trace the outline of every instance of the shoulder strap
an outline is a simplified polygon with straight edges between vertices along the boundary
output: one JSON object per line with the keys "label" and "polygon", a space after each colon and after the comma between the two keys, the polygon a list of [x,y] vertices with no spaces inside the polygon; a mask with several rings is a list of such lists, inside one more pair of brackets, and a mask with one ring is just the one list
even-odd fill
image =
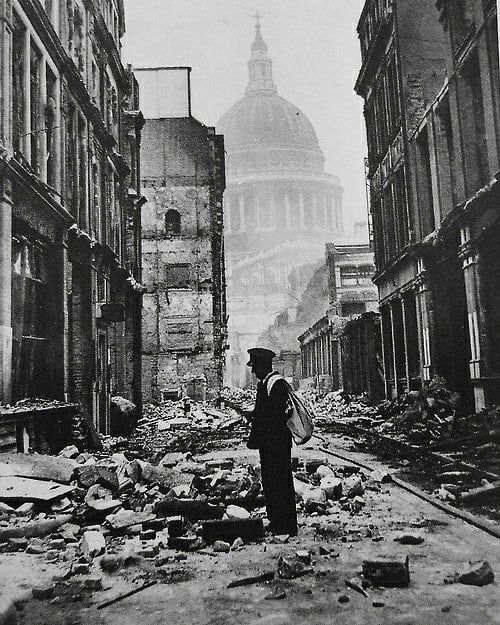
{"label": "shoulder strap", "polygon": [[269,395],[275,382],[279,380],[284,380],[284,377],[280,374],[276,372],[272,372],[266,379],[265,381],[267,393]]}

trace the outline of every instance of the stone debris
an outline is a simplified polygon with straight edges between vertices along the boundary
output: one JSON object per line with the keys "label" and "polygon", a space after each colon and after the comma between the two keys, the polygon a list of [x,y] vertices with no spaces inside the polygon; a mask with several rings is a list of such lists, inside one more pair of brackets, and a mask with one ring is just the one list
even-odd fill
{"label": "stone debris", "polygon": [[[60,562],[65,564],[64,580],[75,596],[101,590],[101,573],[108,575],[127,575],[122,570],[131,565],[154,571],[158,578],[169,578],[168,566],[200,555],[222,561],[228,553],[245,549],[248,543],[266,541],[264,548],[284,549],[289,537],[270,537],[265,535],[265,511],[259,469],[243,460],[200,459],[197,454],[229,443],[233,435],[240,443],[249,428],[233,409],[192,403],[187,413],[182,402],[164,402],[158,406],[146,406],[136,432],[130,439],[104,438],[104,450],[90,454],[73,447],[64,448],[59,456],[34,455],[38,461],[0,462],[0,477],[32,480],[39,491],[54,488],[49,498],[32,497],[25,501],[0,494],[0,551],[25,552],[48,562]],[[293,467],[300,523],[309,527],[316,539],[331,538],[346,543],[379,538],[377,528],[367,525],[365,517],[381,491],[380,485],[390,481],[390,474],[382,470],[368,473],[351,464],[330,465],[324,458],[308,454],[305,460],[294,459]],[[291,555],[280,555],[275,571],[235,580],[229,587],[266,582],[277,576],[288,581],[313,572],[318,552],[324,565],[333,566],[340,552],[321,544],[312,553],[290,538]],[[409,584],[408,562],[364,561],[362,580],[347,580],[348,587],[367,597],[364,583],[368,581],[376,586],[404,587]],[[251,392],[243,392],[232,399],[227,394],[224,402],[234,406],[251,398]],[[394,539],[401,544],[410,545],[422,537],[403,532]],[[282,599],[287,595],[281,585],[268,594],[269,599]],[[352,519],[352,526],[338,522],[341,517]],[[449,483],[457,484],[459,480],[449,476]],[[348,403],[335,396],[334,403]],[[41,591],[38,598],[52,599],[53,595],[44,597]],[[27,477],[15,473],[28,472]]]}
{"label": "stone debris", "polygon": [[227,588],[232,588],[255,584],[265,582],[272,581],[275,576],[275,571],[269,571],[259,575],[242,578],[234,580],[228,584]]}
{"label": "stone debris", "polygon": [[262,518],[251,518],[242,520],[236,519],[208,520],[202,522],[201,527],[201,536],[209,545],[219,540],[226,541],[230,543],[239,538],[246,542],[257,541],[264,539],[264,527]]}
{"label": "stone debris", "polygon": [[84,555],[89,559],[91,559],[102,554],[105,551],[106,545],[105,539],[102,533],[98,531],[87,531],[83,533],[81,541],[81,550]]}
{"label": "stone debris", "polygon": [[312,568],[308,566],[300,559],[296,555],[290,556],[281,555],[278,560],[278,574],[280,578],[287,579],[294,579],[305,575],[312,572]]}
{"label": "stone debris", "polygon": [[51,584],[44,584],[36,586],[32,589],[32,595],[35,599],[42,600],[46,600],[52,598],[54,594],[55,589],[55,585]]}
{"label": "stone debris", "polygon": [[231,545],[230,543],[218,540],[213,543],[212,548],[214,552],[219,553],[228,553],[231,549]]}
{"label": "stone debris", "polygon": [[364,578],[369,581],[375,586],[382,587],[396,587],[403,588],[408,586],[410,581],[409,566],[409,560],[408,556],[404,562],[385,560],[364,560],[362,566],[362,570]]}
{"label": "stone debris", "polygon": [[448,583],[458,583],[475,586],[484,586],[494,582],[494,573],[488,561],[478,561],[476,562],[472,562],[467,565],[460,571],[456,573],[449,579],[444,581]]}
{"label": "stone debris", "polygon": [[401,533],[394,537],[394,541],[399,543],[403,545],[419,545],[424,542],[424,538],[420,535],[404,533]]}
{"label": "stone debris", "polygon": [[357,579],[353,578],[345,581],[347,587],[357,592],[366,598],[370,597],[369,596],[365,589],[364,589],[362,585]]}

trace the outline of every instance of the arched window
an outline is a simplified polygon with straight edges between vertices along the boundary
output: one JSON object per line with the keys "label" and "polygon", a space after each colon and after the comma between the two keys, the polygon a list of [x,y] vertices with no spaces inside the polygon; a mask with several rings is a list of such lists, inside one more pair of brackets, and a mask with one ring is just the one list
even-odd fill
{"label": "arched window", "polygon": [[176,235],[180,234],[181,224],[181,218],[179,212],[173,209],[167,211],[165,218],[165,230],[167,235]]}

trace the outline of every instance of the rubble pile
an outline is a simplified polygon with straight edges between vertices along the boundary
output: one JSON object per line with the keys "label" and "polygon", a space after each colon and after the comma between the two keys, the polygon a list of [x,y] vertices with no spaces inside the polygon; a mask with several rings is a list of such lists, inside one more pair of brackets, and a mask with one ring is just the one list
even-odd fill
{"label": "rubble pile", "polygon": [[352,399],[342,391],[335,391],[321,397],[314,391],[307,391],[302,394],[311,405],[316,416],[315,427],[326,432],[344,430],[353,425],[415,444],[438,444],[444,441],[459,442],[466,439],[468,450],[477,445],[477,456],[482,456],[486,450],[492,452],[500,458],[500,447],[495,441],[500,439],[500,407],[488,408],[477,414],[458,417],[456,413],[459,395],[448,390],[444,379],[436,377],[421,389],[405,393],[392,400],[386,400],[375,406],[369,406],[361,399]]}
{"label": "rubble pile", "polygon": [[[184,560],[187,553],[213,555],[243,549],[245,544],[265,539],[263,518],[265,514],[259,467],[230,459],[201,460],[188,453],[168,452],[155,464],[140,457],[134,451],[86,453],[70,445],[57,456],[38,454],[3,454],[0,461],[0,552],[24,552],[42,557],[48,562],[62,563],[65,568],[64,583],[89,593],[101,589],[103,574],[113,574],[134,567],[148,567],[162,577],[166,574],[166,567]],[[294,477],[299,511],[306,515],[309,524],[321,535],[332,531],[336,524],[330,517],[344,510],[353,515],[362,513],[367,504],[366,491],[377,491],[387,475],[366,476],[355,466],[331,467],[323,459],[294,461]],[[289,563],[282,561],[279,570],[295,570]],[[43,589],[37,588],[37,596],[49,596]],[[177,406],[172,405],[172,419],[176,419]]]}
{"label": "rubble pile", "polygon": [[227,405],[236,409],[246,409],[254,405],[256,396],[256,391],[251,389],[231,388],[225,387],[222,392],[221,397],[227,404]]}
{"label": "rubble pile", "polygon": [[363,401],[353,399],[342,391],[337,391],[331,392],[323,396],[312,390],[302,391],[301,395],[306,403],[310,406],[315,417],[315,426],[320,429],[326,432],[336,425],[340,424],[347,425],[350,423],[371,427],[380,422],[381,417],[376,407],[369,406]]}
{"label": "rubble pile", "polygon": [[449,435],[455,423],[455,409],[460,396],[447,390],[445,381],[441,378],[436,377],[420,390],[406,393],[393,400],[381,403],[378,408],[385,423],[378,428],[382,433],[401,434],[413,442],[420,443],[436,440]]}
{"label": "rubble pile", "polygon": [[207,403],[198,403],[186,400],[167,400],[157,404],[146,404],[143,409],[143,414],[139,421],[131,439],[114,439],[106,441],[108,448],[116,448],[125,447],[131,451],[136,451],[144,457],[157,455],[171,451],[188,451],[192,453],[202,453],[227,447],[240,442],[247,436],[248,425],[245,419],[233,409],[227,408],[217,409]]}
{"label": "rubble pile", "polygon": [[[62,450],[58,457],[39,454],[3,454],[0,458],[0,552],[24,552],[42,557],[48,562],[61,562],[66,568],[64,581],[87,591],[99,590],[102,585],[102,572],[112,573],[134,565],[153,567],[160,576],[165,574],[164,566],[184,560],[184,552],[201,552],[212,544],[209,554],[241,549],[244,543],[264,538],[263,518],[264,513],[259,472],[250,465],[237,465],[231,460],[196,461],[189,453],[169,452],[156,465],[136,457],[134,453],[80,453],[74,445]],[[45,597],[46,593],[37,588],[38,595]]]}
{"label": "rubble pile", "polygon": [[9,413],[24,412],[34,410],[50,409],[66,407],[67,405],[72,405],[62,401],[34,397],[36,398],[27,398],[19,400],[14,405],[6,404],[0,404],[0,412],[8,411]]}
{"label": "rubble pile", "polygon": [[352,515],[356,515],[365,509],[367,502],[366,491],[380,492],[382,484],[391,481],[390,475],[385,472],[377,472],[367,475],[358,467],[353,465],[345,465],[332,467],[323,460],[317,460],[309,459],[297,465],[294,475],[294,484],[298,502],[298,510],[304,513],[309,518],[308,523],[315,517],[325,517],[325,524],[321,521],[317,526],[318,533],[328,527],[328,516],[338,516],[340,510],[346,511]]}

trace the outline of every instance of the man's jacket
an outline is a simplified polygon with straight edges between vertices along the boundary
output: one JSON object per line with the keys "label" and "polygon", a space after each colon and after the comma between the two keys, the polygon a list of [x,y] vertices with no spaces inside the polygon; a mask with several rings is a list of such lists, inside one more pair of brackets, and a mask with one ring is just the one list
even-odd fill
{"label": "man's jacket", "polygon": [[288,388],[284,379],[279,379],[273,383],[269,395],[267,389],[267,381],[272,373],[257,385],[257,396],[252,418],[252,423],[248,446],[253,449],[269,449],[282,446],[291,446],[292,439],[290,431],[287,426],[287,419]]}

